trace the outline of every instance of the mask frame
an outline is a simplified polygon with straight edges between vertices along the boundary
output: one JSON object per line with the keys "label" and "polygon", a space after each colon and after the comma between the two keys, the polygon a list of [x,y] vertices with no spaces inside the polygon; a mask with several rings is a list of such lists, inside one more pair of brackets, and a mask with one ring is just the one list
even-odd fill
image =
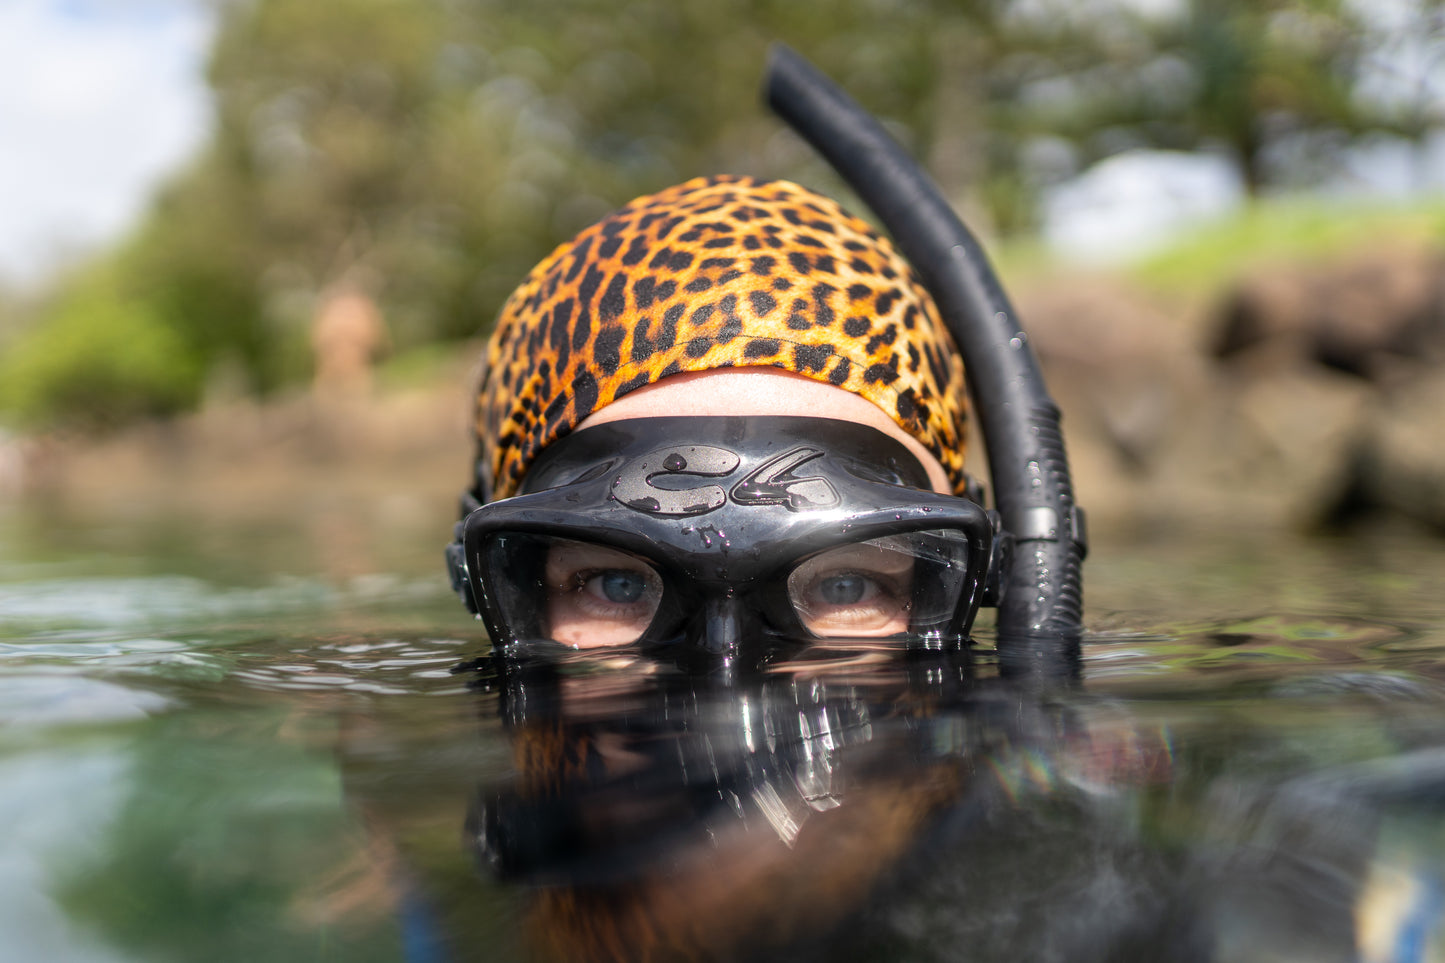
{"label": "mask frame", "polygon": [[931,590],[947,594],[938,604],[951,609],[946,623],[915,627],[895,637],[908,646],[940,650],[965,643],[979,606],[996,586],[1007,539],[999,537],[997,516],[973,500],[932,492],[922,465],[903,445],[874,428],[832,419],[781,416],[644,418],[607,423],[578,431],[551,445],[530,469],[519,495],[472,509],[458,526],[458,540],[449,552],[455,585],[486,625],[494,643],[509,647],[536,632],[517,616],[519,605],[508,593],[532,594],[538,609],[544,593],[536,559],[496,557],[494,538],[544,536],[601,545],[648,559],[672,589],[664,598],[668,618],[660,613],[637,641],[645,650],[663,648],[694,651],[704,662],[731,665],[756,641],[766,646],[820,640],[787,614],[785,574],[826,549],[874,539],[937,531],[954,532],[964,561],[916,574],[915,601]]}

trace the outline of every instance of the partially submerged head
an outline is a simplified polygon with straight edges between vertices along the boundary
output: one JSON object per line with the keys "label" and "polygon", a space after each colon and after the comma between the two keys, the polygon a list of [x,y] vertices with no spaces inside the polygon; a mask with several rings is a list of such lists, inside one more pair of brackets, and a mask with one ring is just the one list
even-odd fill
{"label": "partially submerged head", "polygon": [[956,637],[972,618],[992,543],[984,511],[965,499],[963,364],[928,292],[888,242],[828,199],[789,183],[702,178],[633,202],[551,253],[510,297],[489,344],[477,411],[476,503],[491,502],[468,519],[464,554],[469,568],[490,574],[471,583],[494,638],[543,637],[575,645],[692,640],[715,654],[733,652],[755,630],[802,637]]}

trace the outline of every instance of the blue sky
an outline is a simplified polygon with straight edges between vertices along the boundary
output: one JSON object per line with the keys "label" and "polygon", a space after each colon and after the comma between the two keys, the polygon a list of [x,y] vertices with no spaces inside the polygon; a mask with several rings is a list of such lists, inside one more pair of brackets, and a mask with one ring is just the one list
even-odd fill
{"label": "blue sky", "polygon": [[159,181],[195,150],[208,132],[209,110],[202,75],[212,28],[209,13],[194,0],[0,0],[0,221],[0,279],[17,284],[38,281],[46,271],[111,240],[135,219]]}

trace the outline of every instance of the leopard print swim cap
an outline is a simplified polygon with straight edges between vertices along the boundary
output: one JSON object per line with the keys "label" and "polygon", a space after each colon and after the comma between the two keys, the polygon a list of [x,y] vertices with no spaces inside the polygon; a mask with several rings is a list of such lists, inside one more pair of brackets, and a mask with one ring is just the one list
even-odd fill
{"label": "leopard print swim cap", "polygon": [[478,493],[500,498],[512,495],[535,456],[592,413],[631,391],[677,373],[738,366],[772,366],[840,387],[877,405],[940,460],[957,493],[963,493],[966,407],[961,356],[917,275],[885,239],[831,200],[790,182],[715,176],[695,180],[634,201],[561,245],[532,271],[506,302],[489,343],[476,411]]}

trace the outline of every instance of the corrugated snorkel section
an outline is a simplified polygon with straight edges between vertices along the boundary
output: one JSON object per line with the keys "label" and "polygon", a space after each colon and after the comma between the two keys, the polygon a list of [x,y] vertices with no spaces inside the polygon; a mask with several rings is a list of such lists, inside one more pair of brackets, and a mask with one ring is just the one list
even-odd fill
{"label": "corrugated snorkel section", "polygon": [[781,45],[774,48],[766,81],[766,98],[770,107],[824,156],[881,220],[929,288],[962,353],[971,395],[988,453],[996,506],[1015,544],[997,620],[1001,671],[1013,677],[1070,678],[1077,676],[1082,613],[1082,561],[1087,548],[1082,513],[1075,500],[1056,406],[1048,394],[1035,358],[1010,303],[978,243],[930,179],[873,117],[799,55]]}

